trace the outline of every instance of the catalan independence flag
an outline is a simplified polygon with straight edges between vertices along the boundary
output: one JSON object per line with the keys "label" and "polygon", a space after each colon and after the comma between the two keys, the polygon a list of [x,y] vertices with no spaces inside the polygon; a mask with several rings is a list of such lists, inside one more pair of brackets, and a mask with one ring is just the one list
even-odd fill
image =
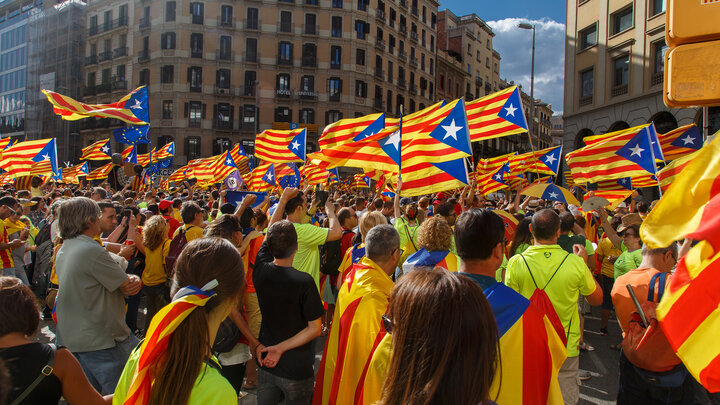
{"label": "catalan independence flag", "polygon": [[695,123],[683,126],[663,134],[658,135],[663,153],[666,160],[673,160],[685,156],[698,150],[703,146],[703,137]]}
{"label": "catalan independence flag", "polygon": [[472,101],[466,104],[467,118],[469,126],[470,140],[474,142],[500,137],[527,132],[528,128],[518,87],[512,86],[500,91]]}
{"label": "catalan independence flag", "polygon": [[174,141],[164,145],[159,149],[152,155],[153,162],[158,161],[165,160],[174,157],[175,149]]}
{"label": "catalan independence flag", "polygon": [[80,160],[107,160],[111,159],[111,150],[110,143],[108,138],[96,142],[82,149]]}
{"label": "catalan independence flag", "polygon": [[324,184],[328,181],[328,179],[330,172],[315,165],[311,163],[307,163],[299,168],[300,173],[302,177],[306,179],[309,185]]}
{"label": "catalan independence flag", "polygon": [[153,162],[156,161],[154,157],[155,150],[154,147],[151,151],[145,154],[137,154],[136,152],[136,163],[144,167],[149,165]]}
{"label": "catalan independence flag", "polygon": [[566,161],[571,170],[575,183],[586,183],[652,174],[656,174],[656,159],[662,159],[662,154],[658,155],[654,154],[659,150],[659,143],[652,123],[598,136],[601,141],[594,142],[590,145],[566,154]]}
{"label": "catalan independence flag", "polygon": [[230,150],[230,154],[240,174],[250,173],[249,160],[250,160],[242,145],[238,143]]}
{"label": "catalan independence flag", "polygon": [[521,166],[520,166],[523,172],[532,172],[542,174],[555,175],[559,172],[560,164],[562,160],[562,145],[553,147],[533,152],[531,151]]}
{"label": "catalan independence flag", "polygon": [[90,172],[86,178],[88,181],[93,180],[99,180],[107,178],[109,174],[113,167],[112,161],[111,162],[96,169]]}
{"label": "catalan independence flag", "polygon": [[0,167],[5,170],[10,178],[14,178],[24,176],[34,175],[33,170],[39,174],[38,171],[47,172],[55,174],[59,174],[55,137],[46,139],[18,142],[4,150],[0,162]]}
{"label": "catalan independence flag", "polygon": [[363,379],[375,349],[386,334],[381,318],[386,313],[390,294],[394,284],[391,278],[373,262],[367,258],[362,258],[345,276],[339,291],[335,307],[334,320],[330,329],[317,376],[313,398],[313,404],[356,404],[360,402]]}
{"label": "catalan independence flag", "polygon": [[213,169],[213,178],[212,183],[220,183],[224,181],[226,177],[230,175],[234,171],[238,169],[233,158],[229,150],[224,154],[218,155],[215,160],[212,167]]}
{"label": "catalan independence flag", "polygon": [[63,182],[71,184],[79,184],[79,178],[89,175],[89,170],[87,162],[73,166],[72,167],[64,168],[62,172]]}
{"label": "catalan independence flag", "polygon": [[168,177],[168,181],[178,183],[183,181],[187,179],[187,175],[188,167],[189,166],[185,165],[176,170]]}
{"label": "catalan independence flag", "polygon": [[122,98],[118,102],[107,104],[87,104],[79,102],[67,96],[47,90],[41,90],[53,106],[53,111],[66,120],[76,120],[89,117],[112,118],[120,120],[133,125],[144,125],[148,124],[149,119],[147,86],[141,86]]}
{"label": "catalan independence flag", "polygon": [[249,180],[246,182],[250,191],[261,192],[266,192],[272,190],[276,185],[276,165],[272,163],[265,163],[256,167],[250,174]]}
{"label": "catalan independence flag", "polygon": [[207,158],[202,158],[191,160],[187,165],[186,175],[188,179],[195,178],[199,183],[203,184],[203,183],[207,184],[212,180],[214,173],[212,169],[212,165],[214,162],[214,157],[209,157]]}
{"label": "catalan independence flag", "polygon": [[122,158],[124,162],[129,162],[135,164],[137,164],[138,161],[137,152],[135,145],[130,145],[129,147],[124,150],[121,154]]}
{"label": "catalan independence flag", "polygon": [[307,130],[303,128],[291,130],[266,130],[256,136],[255,145],[255,156],[263,161],[276,163],[297,162],[304,162],[306,155],[306,136]]}
{"label": "catalan independence flag", "polygon": [[402,186],[399,192],[401,196],[414,196],[433,193],[461,188],[469,184],[470,180],[465,157],[445,162],[435,163],[424,162],[411,165],[402,166]]}
{"label": "catalan independence flag", "polygon": [[385,113],[377,113],[356,118],[346,119],[342,119],[326,126],[318,142],[321,149],[331,148],[337,145],[359,140],[375,134],[379,132],[385,128]]}
{"label": "catalan independence flag", "polygon": [[424,247],[419,250],[408,257],[402,266],[403,272],[407,273],[411,271],[416,267],[427,267],[431,269],[437,266],[452,272],[458,272],[460,260],[455,254],[448,250],[444,251],[427,251]]}
{"label": "catalan independence flag", "polygon": [[622,202],[628,198],[632,194],[632,190],[624,189],[608,189],[602,190],[592,191],[584,195],[584,200],[594,196],[603,198],[607,199],[610,203],[610,208],[614,209]]}

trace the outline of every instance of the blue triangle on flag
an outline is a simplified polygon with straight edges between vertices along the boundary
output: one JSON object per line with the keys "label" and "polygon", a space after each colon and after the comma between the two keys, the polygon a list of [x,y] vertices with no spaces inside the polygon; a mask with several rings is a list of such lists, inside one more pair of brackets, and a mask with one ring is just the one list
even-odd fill
{"label": "blue triangle on flag", "polygon": [[224,165],[229,167],[233,167],[237,168],[237,167],[229,151],[227,151],[226,154],[224,161]]}
{"label": "blue triangle on flag", "polygon": [[518,88],[516,88],[510,95],[498,113],[498,117],[506,120],[522,128],[527,130],[528,126],[526,121]]}
{"label": "blue triangle on flag", "polygon": [[464,157],[459,159],[437,163],[430,163],[434,166],[455,178],[456,179],[467,184],[470,183]]}
{"label": "blue triangle on flag", "polygon": [[648,128],[653,126],[648,126],[638,131],[638,133],[616,152],[616,154],[638,165],[649,173],[656,174],[656,163],[652,157],[651,148],[652,148]]}
{"label": "blue triangle on flag", "polygon": [[353,141],[357,141],[378,133],[385,128],[385,114],[383,113],[373,122],[357,134],[353,139]]}
{"label": "blue triangle on flag", "polygon": [[467,154],[472,155],[469,136],[468,125],[466,117],[464,103],[462,99],[458,99],[446,116],[430,133],[430,137]]}
{"label": "blue triangle on flag", "polygon": [[557,146],[551,150],[540,157],[540,161],[556,174],[558,173],[559,168],[561,160],[560,156],[561,152],[562,146]]}
{"label": "blue triangle on flag", "polygon": [[628,190],[633,190],[631,178],[630,177],[627,177],[617,180],[617,184],[624,188]]}
{"label": "blue triangle on flag", "polygon": [[263,180],[267,183],[274,186],[276,185],[275,173],[275,169],[274,164],[270,164],[269,168],[263,176]]}
{"label": "blue triangle on flag", "polygon": [[51,160],[51,165],[52,171],[55,175],[59,172],[58,168],[55,138],[52,138],[36,155],[35,157],[31,159],[34,162],[41,162],[45,160]]}
{"label": "blue triangle on flag", "polygon": [[553,184],[548,184],[543,193],[541,197],[543,199],[558,201],[565,203],[567,203],[566,199],[562,191],[557,185]]}
{"label": "blue triangle on flag", "polygon": [[297,156],[303,161],[305,161],[306,149],[306,137],[307,129],[304,128],[294,137],[292,139],[289,145],[288,144],[288,149]]}
{"label": "blue triangle on flag", "polygon": [[130,96],[123,106],[125,109],[129,109],[135,117],[145,122],[149,122],[148,94],[147,86],[142,86]]}
{"label": "blue triangle on flag", "polygon": [[673,146],[693,149],[698,150],[702,147],[703,141],[698,126],[693,125],[676,138],[671,144]]}
{"label": "blue triangle on flag", "polygon": [[382,149],[396,164],[400,165],[401,161],[400,162],[401,155],[400,151],[401,147],[401,134],[399,129],[390,135],[377,141]]}

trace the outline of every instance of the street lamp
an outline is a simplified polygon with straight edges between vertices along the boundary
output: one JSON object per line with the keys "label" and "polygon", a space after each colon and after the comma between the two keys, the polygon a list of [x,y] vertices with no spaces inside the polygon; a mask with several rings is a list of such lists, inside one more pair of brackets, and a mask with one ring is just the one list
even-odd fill
{"label": "street lamp", "polygon": [[530,105],[530,121],[528,125],[529,135],[530,148],[534,151],[532,142],[532,138],[534,122],[534,68],[535,46],[535,24],[521,23],[518,24],[518,28],[529,30],[532,30],[532,45],[531,68],[531,75],[530,98],[531,96]]}

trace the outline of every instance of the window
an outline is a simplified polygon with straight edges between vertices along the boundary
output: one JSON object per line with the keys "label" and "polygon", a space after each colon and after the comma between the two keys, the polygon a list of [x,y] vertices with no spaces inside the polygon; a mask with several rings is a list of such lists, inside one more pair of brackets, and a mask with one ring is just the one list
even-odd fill
{"label": "window", "polygon": [[[256,106],[254,105],[245,105],[242,107],[243,115],[243,129],[250,129],[255,130]],[[248,149],[244,147],[246,153],[252,153]]]}
{"label": "window", "polygon": [[170,32],[166,33],[162,33],[161,36],[161,49],[175,49],[176,45],[176,34],[173,32]]}
{"label": "window", "polygon": [[202,92],[202,67],[192,66],[188,68],[188,82],[190,85],[190,92]]}
{"label": "window", "polygon": [[96,73],[94,72],[89,72],[87,76],[87,87],[90,88],[94,87],[96,83]]}
{"label": "window", "polygon": [[302,66],[307,67],[313,67],[317,66],[317,58],[316,60],[317,52],[317,46],[312,43],[305,43],[303,45],[302,62]]}
{"label": "window", "polygon": [[613,63],[614,67],[614,75],[613,84],[615,87],[629,84],[628,83],[629,63],[629,55],[625,55],[614,59]]}
{"label": "window", "polygon": [[244,89],[245,87],[244,94],[247,96],[255,96],[255,91],[257,75],[255,71],[246,71],[244,79]]}
{"label": "window", "polygon": [[649,15],[654,16],[661,13],[665,11],[665,0],[651,0],[651,11]]}
{"label": "window", "polygon": [[367,83],[365,82],[360,80],[356,80],[355,91],[355,95],[356,97],[365,98],[367,97]]}
{"label": "window", "polygon": [[361,11],[367,11],[368,1],[369,0],[358,0],[357,9]]}
{"label": "window", "polygon": [[218,59],[223,60],[230,60],[232,57],[231,48],[232,50],[232,38],[229,36],[221,36],[220,39],[218,54]]}
{"label": "window", "polygon": [[[221,129],[232,129],[233,115],[233,109],[231,105],[227,103],[218,103],[214,108],[215,118],[215,127]],[[216,152],[219,154],[220,152]]]}
{"label": "window", "polygon": [[173,83],[174,81],[174,66],[172,65],[165,65],[161,67],[161,83]]}
{"label": "window", "polygon": [[356,65],[363,66],[365,66],[365,50],[363,49],[358,49],[360,48],[356,49]]}
{"label": "window", "polygon": [[471,72],[471,65],[468,63],[466,67],[466,70],[469,75]]}
{"label": "window", "polygon": [[442,74],[440,74],[439,77],[439,89],[442,91],[444,91],[445,85],[445,76]]}
{"label": "window", "polygon": [[316,18],[316,14],[306,14],[305,17],[305,22],[304,33],[308,35],[313,35],[317,34]]}
{"label": "window", "polygon": [[332,77],[328,79],[328,92],[330,101],[340,101],[340,95],[342,91],[342,80],[336,77]]}
{"label": "window", "polygon": [[335,8],[343,8],[343,0],[332,0],[332,7]]}
{"label": "window", "polygon": [[330,67],[333,69],[340,69],[341,67],[341,55],[342,55],[340,46],[331,46],[330,57]]}
{"label": "window", "polygon": [[664,71],[664,64],[665,54],[668,48],[664,40],[653,43],[653,74],[662,74]]}
{"label": "window", "polygon": [[281,11],[280,16],[280,32],[291,32],[292,30],[292,13],[287,11]]}
{"label": "window", "polygon": [[120,65],[116,65],[116,72],[114,80],[116,82],[124,82],[125,80],[125,73],[126,73],[124,64]]}
{"label": "window", "polygon": [[162,118],[165,119],[172,119],[173,117],[173,101],[171,100],[163,100],[162,105]]}
{"label": "window", "polygon": [[98,22],[98,18],[95,14],[95,16],[91,16],[89,19],[89,25],[90,31],[97,32]]}
{"label": "window", "polygon": [[342,119],[342,112],[337,110],[328,110],[326,113],[326,125],[333,123]]}
{"label": "window", "polygon": [[189,104],[189,127],[200,127],[201,123],[202,115],[202,103],[195,101],[191,101]]}
{"label": "window", "polygon": [[597,28],[596,24],[594,24],[582,30],[579,35],[580,37],[580,48],[581,50],[597,44]]}
{"label": "window", "polygon": [[278,122],[291,122],[291,110],[287,107],[279,107],[275,109],[275,121]]}
{"label": "window", "polygon": [[425,58],[425,54],[421,54],[421,61],[420,66],[422,71],[425,71],[425,64],[426,60]]}
{"label": "window", "polygon": [[188,162],[190,160],[197,159],[201,157],[201,145],[200,138],[195,136],[186,138],[186,148],[185,148]]}
{"label": "window", "polygon": [[388,82],[392,83],[393,81],[394,70],[394,66],[392,61],[388,61],[388,68],[387,77]]}
{"label": "window", "polygon": [[174,1],[168,1],[166,2],[165,15],[165,20],[166,22],[170,22],[175,21],[176,17],[176,2]]}
{"label": "window", "polygon": [[230,69],[218,69],[216,72],[216,86],[220,88],[229,89],[231,82],[231,73]]}
{"label": "window", "polygon": [[258,9],[256,8],[247,8],[247,13],[245,27],[248,29],[258,29],[259,23],[258,13]]}
{"label": "window", "polygon": [[246,52],[245,56],[246,62],[258,62],[257,43],[257,38],[246,38]]}
{"label": "window", "polygon": [[301,79],[301,83],[300,90],[306,92],[314,92],[314,77],[312,76],[303,76]]}
{"label": "window", "polygon": [[612,34],[616,34],[626,30],[630,28],[633,24],[633,11],[632,6],[624,9],[613,14],[612,19],[612,24],[613,29]]}
{"label": "window", "polygon": [[199,2],[191,2],[190,5],[190,13],[192,17],[192,24],[198,24],[202,25],[204,20],[204,4]]}
{"label": "window", "polygon": [[221,8],[221,19],[220,24],[223,26],[232,26],[233,22],[233,6],[223,5]]}
{"label": "window", "polygon": [[391,90],[387,90],[387,96],[386,111],[388,112],[392,112],[392,98],[393,94]]}
{"label": "window", "polygon": [[369,31],[369,24],[364,21],[360,20],[356,20],[355,23],[355,29],[357,33],[357,39],[360,39],[365,40],[367,35]]}
{"label": "window", "polygon": [[293,59],[292,44],[288,42],[280,42],[278,52],[278,64],[289,65],[293,65]]}
{"label": "window", "polygon": [[301,109],[300,112],[299,122],[303,124],[314,124],[315,122],[315,113],[313,109]]}
{"label": "window", "polygon": [[[230,139],[226,138],[216,138],[213,144],[213,154],[216,155],[223,153],[230,149],[232,144]],[[227,104],[218,104],[218,110],[220,110],[221,106],[227,106]]]}
{"label": "window", "polygon": [[149,69],[142,69],[139,73],[139,85],[148,85],[149,83]]}
{"label": "window", "polygon": [[592,99],[593,94],[594,90],[594,71],[593,68],[580,72],[581,90],[581,104],[582,102],[582,98],[590,97],[588,98]]}
{"label": "window", "polygon": [[[430,38],[430,51],[433,52],[435,51],[435,37],[431,35]],[[480,60],[479,58],[478,60]]]}
{"label": "window", "polygon": [[276,95],[279,97],[290,97],[290,75],[285,73],[276,75]]}
{"label": "window", "polygon": [[191,57],[196,58],[202,58],[203,54],[203,34],[196,33],[192,33],[190,36]]}
{"label": "window", "polygon": [[432,75],[434,74],[434,62],[433,58],[430,58],[429,61],[429,74]]}
{"label": "window", "polygon": [[101,83],[104,84],[110,84],[111,75],[110,73],[110,69],[103,69],[101,73]]}
{"label": "window", "polygon": [[342,17],[336,16],[332,16],[331,21],[331,36],[334,37],[342,37]]}
{"label": "window", "polygon": [[486,57],[486,67],[489,68],[490,68],[490,61],[488,57]]}

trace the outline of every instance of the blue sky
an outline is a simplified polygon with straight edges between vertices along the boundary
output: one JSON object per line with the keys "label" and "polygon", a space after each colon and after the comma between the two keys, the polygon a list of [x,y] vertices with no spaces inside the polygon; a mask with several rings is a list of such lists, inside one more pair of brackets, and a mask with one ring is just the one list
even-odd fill
{"label": "blue sky", "polygon": [[524,22],[536,25],[535,84],[535,97],[552,104],[554,114],[561,114],[563,109],[564,43],[566,2],[559,0],[509,0],[495,2],[471,0],[447,0],[441,2],[439,9],[449,8],[455,15],[476,14],[490,25],[496,35],[493,40],[494,47],[501,55],[500,76],[523,85],[523,90],[530,94],[530,68],[532,32],[516,28],[518,23]]}

